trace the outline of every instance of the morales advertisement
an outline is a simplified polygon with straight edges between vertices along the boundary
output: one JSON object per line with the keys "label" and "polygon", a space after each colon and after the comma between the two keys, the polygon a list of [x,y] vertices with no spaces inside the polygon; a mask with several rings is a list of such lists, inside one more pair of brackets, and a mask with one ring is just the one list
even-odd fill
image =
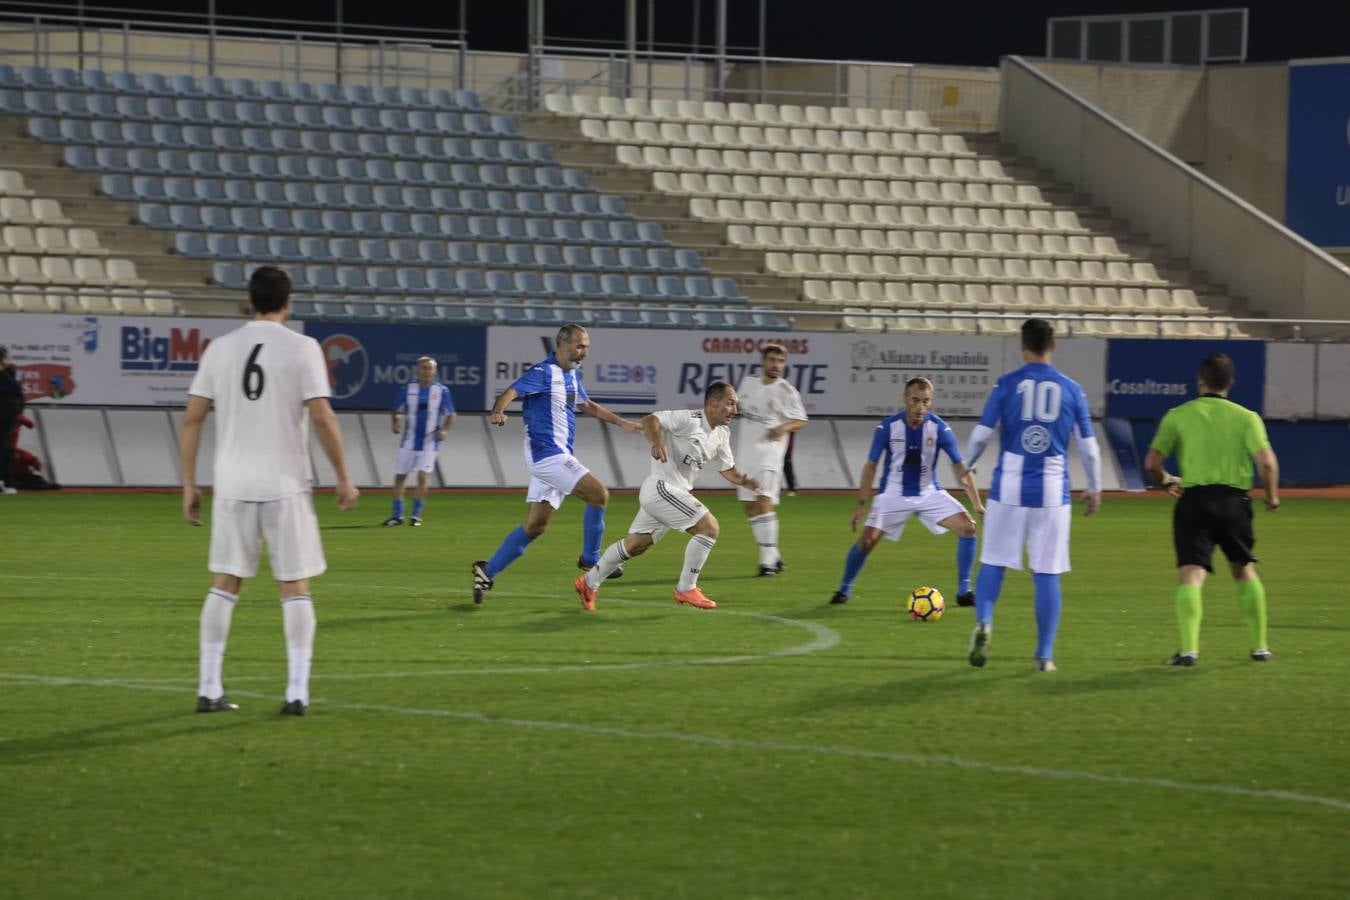
{"label": "morales advertisement", "polygon": [[78,405],[185,405],[187,390],[209,341],[239,326],[243,320],[231,318],[169,319],[159,317],[88,316],[13,314],[0,316],[0,342],[7,344],[21,377],[27,402]]}
{"label": "morales advertisement", "polygon": [[1264,342],[1233,340],[1192,340],[1184,341],[1137,339],[1113,339],[1108,342],[1106,389],[1106,416],[1139,419],[1158,419],[1170,409],[1197,396],[1197,375],[1201,361],[1209,355],[1223,353],[1232,358],[1236,369],[1236,380],[1229,394],[1230,399],[1258,413],[1262,412],[1265,380],[1266,348]]}
{"label": "morales advertisement", "polygon": [[486,329],[478,326],[449,327],[429,326],[327,323],[306,323],[305,333],[319,341],[329,366],[333,407],[340,409],[386,410],[393,407],[398,387],[414,379],[415,361],[422,356],[432,356],[440,366],[439,380],[448,387],[457,410],[465,412],[484,410],[484,373],[486,365]]}

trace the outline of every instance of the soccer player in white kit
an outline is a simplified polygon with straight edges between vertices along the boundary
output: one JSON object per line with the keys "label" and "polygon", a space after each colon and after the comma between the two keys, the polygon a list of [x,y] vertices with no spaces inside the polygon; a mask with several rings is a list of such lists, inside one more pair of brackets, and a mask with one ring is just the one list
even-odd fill
{"label": "soccer player in white kit", "polygon": [[391,516],[383,522],[386,527],[402,525],[404,509],[404,487],[407,475],[415,469],[418,474],[410,525],[421,526],[428,488],[430,474],[434,469],[439,448],[454,420],[455,410],[449,388],[435,380],[438,367],[435,359],[423,355],[415,363],[415,380],[400,387],[391,418],[392,433],[402,435],[396,459]]}
{"label": "soccer player in white kit", "polygon": [[237,710],[225,697],[220,674],[233,611],[244,579],[255,576],[261,545],[265,542],[282,603],[289,675],[282,714],[303,715],[309,706],[309,675],[316,622],[308,581],[327,568],[311,498],[307,417],[314,422],[316,436],[335,472],[337,504],[343,511],[355,505],[359,496],[347,473],[340,430],[328,398],[331,393],[328,369],[318,342],[283,326],[290,309],[291,278],[277,266],[263,266],[253,273],[248,287],[255,320],[209,343],[192,384],[179,438],[184,516],[191,525],[200,525],[201,493],[196,484],[196,462],[203,422],[214,405],[217,417],[209,570],[214,576],[200,616],[200,677],[196,712],[203,713]]}
{"label": "soccer player in white kit", "polygon": [[779,523],[775,508],[779,501],[784,461],[788,445],[787,436],[807,425],[807,416],[799,392],[784,376],[786,369],[786,350],[779,344],[765,344],[762,348],[761,373],[745,375],[737,389],[739,416],[743,421],[737,430],[736,457],[758,484],[754,490],[741,486],[737,491],[760,549],[759,576],[773,576],[783,571],[784,565],[778,545]]}
{"label": "soccer player in white kit", "polygon": [[705,596],[697,585],[698,577],[718,537],[719,525],[712,513],[692,495],[694,481],[705,467],[711,464],[728,482],[754,490],[760,487],[754,478],[737,471],[732,453],[728,423],[737,413],[737,393],[727,382],[717,381],[707,387],[702,411],[674,410],[659,411],[643,418],[641,428],[651,445],[651,472],[639,490],[640,509],[625,537],[605,550],[597,564],[573,582],[584,609],[594,610],[598,588],[615,568],[633,557],[644,553],[673,529],[692,534],[684,553],[682,573],[674,591],[675,602],[703,609],[716,609],[716,603]]}

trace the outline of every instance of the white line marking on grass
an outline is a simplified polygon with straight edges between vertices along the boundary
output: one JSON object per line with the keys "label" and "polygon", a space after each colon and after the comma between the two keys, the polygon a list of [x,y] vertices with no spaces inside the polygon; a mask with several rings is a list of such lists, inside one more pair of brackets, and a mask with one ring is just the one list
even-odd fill
{"label": "white line marking on grass", "polygon": [[[433,709],[342,701],[324,698],[312,702],[317,707],[442,719],[516,728],[737,749],[862,759],[918,766],[942,766],[1000,775],[1150,788],[1264,800],[1286,801],[1350,811],[1350,801],[1290,791],[1188,782],[1135,776],[1103,774],[1086,771],[993,763],[959,757],[911,754],[835,745],[785,743],[663,731],[645,731],[615,726],[598,726],[581,723],[496,717],[482,712]],[[111,687],[158,692],[181,693],[181,688],[112,679],[78,679],[0,672],[0,682],[49,686]],[[276,697],[248,691],[230,691],[231,696],[268,700]]]}

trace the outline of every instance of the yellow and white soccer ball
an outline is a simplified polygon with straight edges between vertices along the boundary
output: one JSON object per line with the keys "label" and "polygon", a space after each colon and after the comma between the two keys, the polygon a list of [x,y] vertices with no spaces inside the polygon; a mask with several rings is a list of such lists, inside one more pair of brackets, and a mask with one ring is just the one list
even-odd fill
{"label": "yellow and white soccer ball", "polygon": [[932,622],[940,620],[945,609],[945,600],[941,592],[935,588],[927,586],[915,588],[910,594],[907,601],[907,608],[910,616],[917,621]]}

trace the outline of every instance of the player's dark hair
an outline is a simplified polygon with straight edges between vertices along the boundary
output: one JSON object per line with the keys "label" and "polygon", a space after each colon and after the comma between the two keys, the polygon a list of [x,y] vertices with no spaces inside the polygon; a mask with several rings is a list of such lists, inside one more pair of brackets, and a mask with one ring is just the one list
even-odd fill
{"label": "player's dark hair", "polygon": [[783,345],[775,343],[767,343],[762,345],[761,350],[761,360],[770,353],[775,352],[787,356],[787,351]]}
{"label": "player's dark hair", "polygon": [[1215,391],[1223,391],[1230,387],[1235,379],[1235,367],[1231,358],[1225,354],[1214,354],[1202,360],[1199,370],[1199,380],[1207,387]]}
{"label": "player's dark hair", "polygon": [[706,388],[704,400],[705,405],[712,401],[721,399],[724,394],[733,387],[728,382],[719,380],[711,382]]}
{"label": "player's dark hair", "polygon": [[571,343],[579,333],[583,333],[587,330],[582,326],[574,323],[568,323],[561,326],[556,336],[556,343],[560,344],[564,342]]}
{"label": "player's dark hair", "polygon": [[904,392],[907,393],[910,388],[917,385],[925,387],[931,391],[934,389],[933,383],[927,377],[921,376],[916,376],[911,378],[906,382]]}
{"label": "player's dark hair", "polygon": [[1049,321],[1038,318],[1030,318],[1024,322],[1021,328],[1021,342],[1022,348],[1036,355],[1043,355],[1054,346],[1054,328]]}
{"label": "player's dark hair", "polygon": [[257,313],[264,314],[277,312],[285,306],[291,294],[292,284],[290,277],[282,268],[272,265],[266,265],[256,269],[250,278],[248,291],[251,305]]}

